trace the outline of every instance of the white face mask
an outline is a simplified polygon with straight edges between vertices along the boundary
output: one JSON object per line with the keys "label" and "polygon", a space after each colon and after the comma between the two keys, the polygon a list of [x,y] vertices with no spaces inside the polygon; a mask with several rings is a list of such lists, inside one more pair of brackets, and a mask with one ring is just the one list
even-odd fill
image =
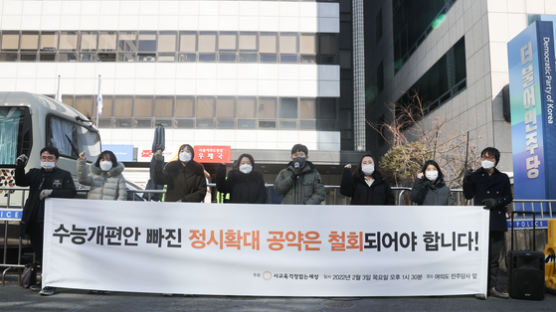
{"label": "white face mask", "polygon": [[425,171],[425,175],[427,179],[433,182],[438,178],[438,171],[434,170],[432,171]]}
{"label": "white face mask", "polygon": [[249,174],[252,170],[252,166],[249,164],[244,164],[239,166],[239,171],[240,171],[245,174]]}
{"label": "white face mask", "polygon": [[487,160],[483,160],[481,163],[482,168],[486,169],[487,170],[491,169],[492,168],[495,166],[495,163],[491,161]]}
{"label": "white face mask", "polygon": [[44,169],[48,170],[52,169],[56,167],[56,162],[47,162],[41,161],[41,167]]}
{"label": "white face mask", "polygon": [[362,169],[362,172],[366,175],[372,175],[374,171],[374,165],[363,165],[361,169]]}
{"label": "white face mask", "polygon": [[181,152],[179,155],[179,160],[183,162],[187,162],[191,160],[192,157],[190,153],[188,152]]}
{"label": "white face mask", "polygon": [[112,167],[113,165],[111,161],[100,161],[99,164],[100,169],[103,171],[109,171]]}

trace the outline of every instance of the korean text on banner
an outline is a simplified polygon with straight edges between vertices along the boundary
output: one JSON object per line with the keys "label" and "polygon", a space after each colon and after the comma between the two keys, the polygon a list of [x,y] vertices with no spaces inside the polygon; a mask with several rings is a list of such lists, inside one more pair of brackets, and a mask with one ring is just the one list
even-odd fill
{"label": "korean text on banner", "polygon": [[46,200],[45,233],[43,264],[43,286],[114,291],[224,295],[283,296],[387,296],[454,295],[486,293],[489,212],[480,207],[438,206],[360,206],[224,205],[193,203],[119,202],[52,198]]}

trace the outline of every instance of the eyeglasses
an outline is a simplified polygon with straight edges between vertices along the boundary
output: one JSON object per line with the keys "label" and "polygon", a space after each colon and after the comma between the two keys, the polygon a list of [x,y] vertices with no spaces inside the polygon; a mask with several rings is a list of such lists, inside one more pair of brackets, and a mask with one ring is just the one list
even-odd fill
{"label": "eyeglasses", "polygon": [[56,157],[51,155],[52,156],[41,156],[40,159],[42,161],[53,161],[57,158]]}

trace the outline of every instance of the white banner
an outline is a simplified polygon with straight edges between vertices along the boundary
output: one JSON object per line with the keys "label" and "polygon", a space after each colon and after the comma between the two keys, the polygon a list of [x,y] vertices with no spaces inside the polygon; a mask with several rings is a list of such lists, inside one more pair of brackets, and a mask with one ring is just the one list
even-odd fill
{"label": "white banner", "polygon": [[480,207],[466,206],[338,206],[252,205],[184,203],[126,202],[64,199],[47,199],[46,204],[43,268],[43,286],[82,289],[160,293],[273,296],[403,296],[456,295],[486,293],[489,213]]}

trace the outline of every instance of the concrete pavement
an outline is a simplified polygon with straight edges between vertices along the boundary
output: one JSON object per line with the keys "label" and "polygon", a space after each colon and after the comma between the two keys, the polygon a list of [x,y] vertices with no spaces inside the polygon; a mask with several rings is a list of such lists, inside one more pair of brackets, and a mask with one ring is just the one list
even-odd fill
{"label": "concrete pavement", "polygon": [[444,297],[337,298],[295,298],[273,297],[237,297],[215,296],[187,296],[177,295],[168,297],[157,294],[141,294],[123,293],[91,294],[86,291],[60,289],[58,293],[50,297],[42,297],[36,292],[19,287],[16,280],[9,279],[6,284],[0,286],[0,311],[18,312],[23,311],[95,311],[109,312],[116,311],[275,311],[279,312],[290,311],[443,311],[556,311],[556,296],[547,293],[545,300],[541,301],[532,301],[490,298],[486,300],[480,300],[470,296]]}

